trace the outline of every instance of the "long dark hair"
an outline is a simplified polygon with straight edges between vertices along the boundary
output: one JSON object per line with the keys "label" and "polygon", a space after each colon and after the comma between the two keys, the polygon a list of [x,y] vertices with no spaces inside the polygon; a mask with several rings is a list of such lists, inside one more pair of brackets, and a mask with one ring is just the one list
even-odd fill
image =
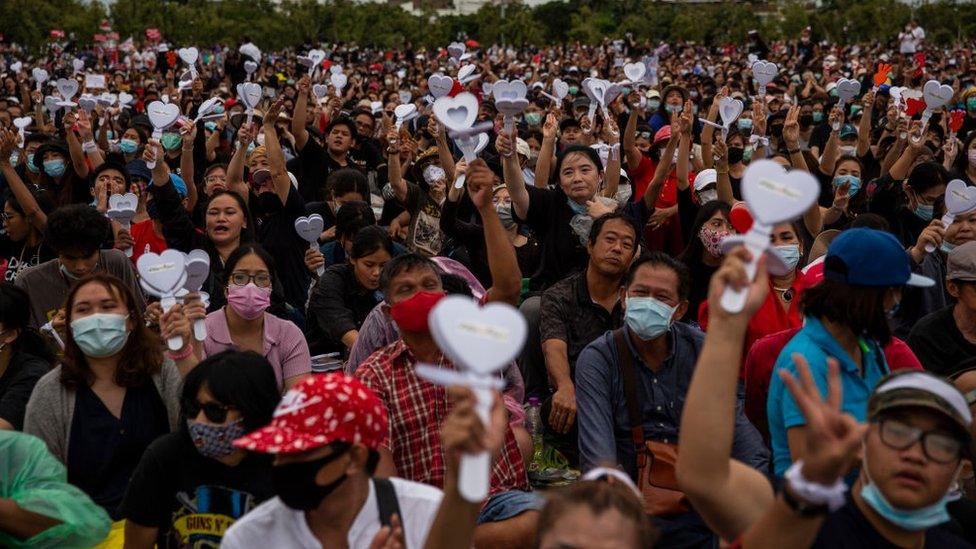
{"label": "long dark hair", "polygon": [[678,258],[683,263],[689,266],[701,264],[704,251],[704,246],[698,234],[702,227],[716,212],[721,211],[727,220],[729,219],[731,207],[726,203],[719,200],[713,200],[704,204],[700,207],[694,222],[690,233],[687,237],[687,245]]}
{"label": "long dark hair", "polygon": [[882,346],[887,345],[891,338],[891,332],[885,312],[884,300],[890,287],[884,286],[868,286],[852,285],[828,279],[824,279],[821,283],[807,289],[802,293],[800,305],[805,315],[828,320],[848,328],[856,335],[868,337],[875,340]]}
{"label": "long dark hair", "polygon": [[[79,289],[89,284],[99,284],[122,301],[129,315],[129,320],[133,327],[119,355],[119,359],[114,376],[114,382],[121,387],[138,387],[144,385],[152,376],[160,371],[163,361],[161,339],[152,331],[146,327],[143,315],[130,289],[117,277],[102,273],[96,273],[75,283],[68,293],[65,309],[65,324],[70,327],[73,320],[72,309],[75,298]],[[67,387],[74,389],[93,383],[93,375],[86,357],[74,339],[69,328],[66,337],[60,380]]]}
{"label": "long dark hair", "polygon": [[225,287],[229,288],[230,277],[239,261],[244,257],[251,254],[257,255],[266,265],[272,282],[271,304],[266,312],[287,319],[287,307],[282,285],[278,276],[274,258],[265,250],[259,244],[243,244],[233,251],[225,262],[221,281]]}
{"label": "long dark hair", "polygon": [[30,312],[29,295],[23,290],[10,283],[0,281],[0,323],[5,331],[18,330],[19,336],[10,344],[13,353],[24,352],[41,358],[52,365],[56,362],[56,358],[54,353],[37,331],[29,326]]}
{"label": "long dark hair", "polygon": [[234,407],[241,412],[244,425],[249,432],[269,424],[281,396],[278,390],[274,370],[266,358],[252,351],[243,352],[227,350],[206,358],[191,370],[184,380],[182,395],[182,410],[185,416],[187,404],[195,401],[200,388],[205,386],[211,395],[222,404]]}

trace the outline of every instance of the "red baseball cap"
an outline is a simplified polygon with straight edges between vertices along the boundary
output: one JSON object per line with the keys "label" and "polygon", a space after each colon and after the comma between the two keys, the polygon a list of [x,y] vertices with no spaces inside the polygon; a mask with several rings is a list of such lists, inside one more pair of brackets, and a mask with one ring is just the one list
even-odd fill
{"label": "red baseball cap", "polygon": [[388,432],[387,410],[374,392],[357,379],[340,373],[309,376],[286,393],[276,409],[270,424],[234,441],[234,447],[257,452],[271,454],[287,454],[303,452],[322,447],[336,441],[362,444],[371,449],[377,449]]}
{"label": "red baseball cap", "polygon": [[669,125],[665,125],[660,128],[655,134],[653,139],[652,146],[657,144],[663,141],[666,141],[670,139],[672,135],[671,126]]}

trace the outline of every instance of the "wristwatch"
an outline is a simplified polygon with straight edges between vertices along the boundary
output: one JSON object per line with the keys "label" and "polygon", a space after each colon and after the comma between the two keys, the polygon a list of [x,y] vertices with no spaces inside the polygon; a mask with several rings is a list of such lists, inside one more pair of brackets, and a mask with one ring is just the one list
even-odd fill
{"label": "wristwatch", "polygon": [[794,513],[801,517],[816,517],[826,515],[829,510],[826,504],[815,505],[799,499],[793,495],[785,482],[781,489],[783,500]]}

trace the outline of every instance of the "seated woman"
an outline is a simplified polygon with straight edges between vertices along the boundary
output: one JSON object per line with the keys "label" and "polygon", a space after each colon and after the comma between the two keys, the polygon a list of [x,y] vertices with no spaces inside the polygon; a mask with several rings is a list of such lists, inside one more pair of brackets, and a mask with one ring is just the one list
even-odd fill
{"label": "seated woman", "polygon": [[69,481],[83,490],[116,521],[121,517],[118,509],[131,476],[145,449],[154,439],[175,429],[179,415],[178,401],[181,378],[175,363],[162,355],[160,338],[146,327],[141,310],[128,287],[117,278],[102,273],[77,282],[68,295],[65,309],[67,330],[63,362],[39,380],[27,405],[23,430],[41,438],[55,456],[67,466]]}
{"label": "seated woman", "polygon": [[339,352],[345,354],[355,343],[362,323],[373,308],[383,300],[378,290],[380,273],[385,265],[394,255],[393,245],[385,231],[374,225],[361,229],[353,240],[348,262],[330,266],[316,284],[311,293],[307,316],[318,329],[320,338],[309,338],[316,353]]}
{"label": "seated woman", "polygon": [[244,244],[232,252],[224,264],[223,280],[226,287],[226,305],[206,316],[207,337],[204,342],[204,355],[210,356],[231,348],[254,351],[267,358],[274,370],[277,387],[282,392],[289,388],[310,372],[310,353],[303,333],[295,324],[276,315],[281,314],[286,306],[272,257],[262,248],[255,244]]}
{"label": "seated woman", "polygon": [[0,429],[22,430],[26,405],[37,381],[50,370],[56,358],[37,332],[29,326],[30,309],[28,296],[26,292],[10,283],[0,282]]}
{"label": "seated woman", "polygon": [[[185,420],[178,431],[159,438],[147,449],[133,474],[120,513],[126,518],[125,543],[127,548],[186,547],[219,543],[225,529],[244,514],[274,495],[271,479],[271,456],[232,448],[232,441],[269,423],[280,397],[274,382],[274,372],[267,360],[254,352],[223,351],[202,361],[185,378],[180,406]],[[210,528],[195,525],[211,524]]]}

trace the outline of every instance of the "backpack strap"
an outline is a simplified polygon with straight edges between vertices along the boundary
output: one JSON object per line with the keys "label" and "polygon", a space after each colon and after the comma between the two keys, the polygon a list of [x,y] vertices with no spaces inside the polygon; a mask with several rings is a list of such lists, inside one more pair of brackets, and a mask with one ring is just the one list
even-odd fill
{"label": "backpack strap", "polygon": [[619,370],[624,390],[631,428],[632,440],[637,453],[637,466],[638,474],[643,468],[646,461],[646,450],[644,433],[637,391],[637,385],[632,356],[626,340],[626,334],[624,328],[617,328],[613,333],[617,353]]}
{"label": "backpack strap", "polygon": [[392,515],[396,514],[399,518],[402,530],[404,526],[403,516],[400,509],[394,487],[391,481],[386,478],[373,478],[374,485],[376,490],[377,503],[380,521],[382,526],[390,526]]}

